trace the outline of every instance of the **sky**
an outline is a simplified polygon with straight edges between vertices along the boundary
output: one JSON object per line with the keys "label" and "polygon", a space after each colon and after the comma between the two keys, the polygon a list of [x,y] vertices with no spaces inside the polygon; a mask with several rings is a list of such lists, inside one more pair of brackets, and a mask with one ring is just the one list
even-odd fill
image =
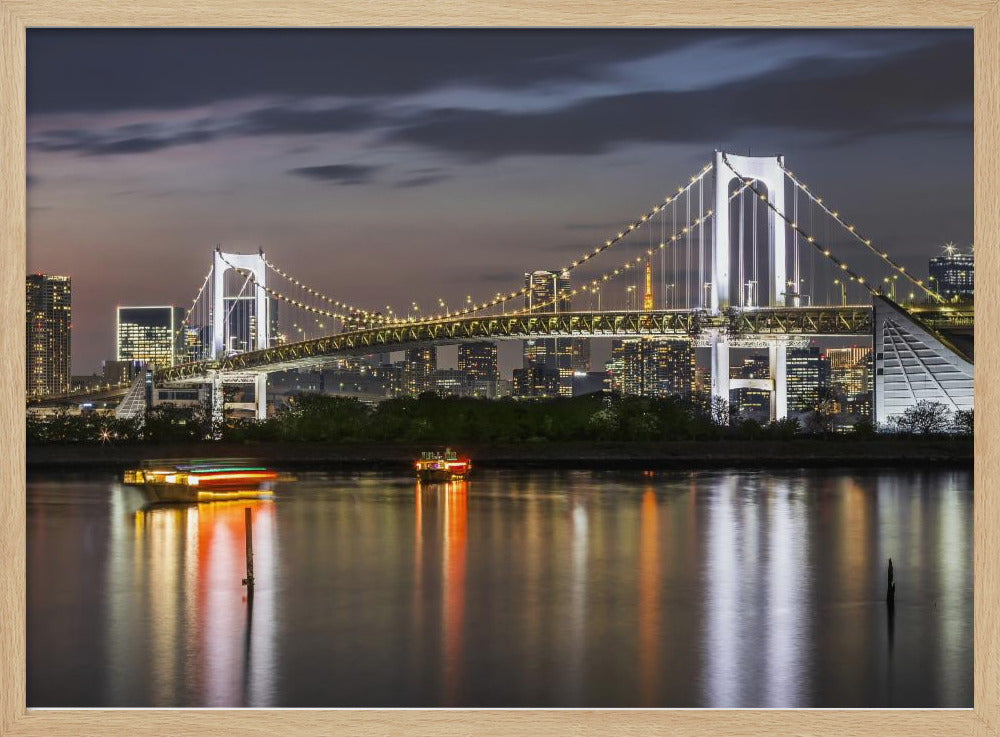
{"label": "sky", "polygon": [[208,269],[216,243],[237,252],[265,249],[270,260],[331,297],[369,309],[461,303],[468,294],[478,301],[522,287],[525,271],[558,267],[611,236],[711,161],[713,149],[785,156],[786,165],[913,272],[926,275],[928,259],[950,241],[968,249],[973,233],[973,41],[971,30],[708,31],[702,30],[27,30],[28,270],[73,277],[73,372],[91,373],[113,354],[116,304],[190,304]]}

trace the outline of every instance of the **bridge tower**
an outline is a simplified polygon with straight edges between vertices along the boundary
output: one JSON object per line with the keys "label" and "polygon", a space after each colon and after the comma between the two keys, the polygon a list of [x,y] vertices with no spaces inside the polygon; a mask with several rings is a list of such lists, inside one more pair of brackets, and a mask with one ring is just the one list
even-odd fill
{"label": "bridge tower", "polygon": [[[768,201],[778,212],[785,213],[785,183],[782,156],[742,156],[715,150],[713,173],[715,195],[712,221],[714,250],[710,313],[720,314],[736,307],[747,309],[764,306],[783,306],[786,301],[786,242],[784,225],[775,221],[774,211],[768,210],[768,290],[763,304],[743,305],[743,299],[732,300],[730,266],[732,250],[732,230],[730,222],[729,184],[743,176],[766,187]],[[711,354],[711,390],[713,398],[723,399],[728,405],[730,395],[730,338],[724,330],[713,330],[709,338]],[[787,383],[786,370],[787,342],[779,337],[767,342],[772,388],[772,419],[784,419],[787,415]]]}
{"label": "bridge tower", "polygon": [[[254,325],[248,350],[259,350],[268,347],[270,342],[270,321],[268,300],[265,290],[267,269],[263,249],[254,254],[245,254],[222,252],[218,246],[214,253],[212,277],[212,317],[211,334],[212,356],[215,360],[222,360],[229,349],[226,343],[230,310],[226,304],[225,285],[225,276],[228,271],[238,270],[249,274],[253,282]],[[267,373],[258,373],[255,378],[255,395],[256,415],[258,419],[266,419],[266,395]],[[217,377],[213,379],[212,394],[213,411],[221,415],[222,379]]]}

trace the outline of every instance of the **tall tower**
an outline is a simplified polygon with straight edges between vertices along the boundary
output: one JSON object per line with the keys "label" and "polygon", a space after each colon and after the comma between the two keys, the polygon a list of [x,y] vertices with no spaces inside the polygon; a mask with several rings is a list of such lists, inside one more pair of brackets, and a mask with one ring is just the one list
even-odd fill
{"label": "tall tower", "polygon": [[651,283],[651,266],[650,257],[648,254],[647,257],[645,267],[645,290],[643,300],[643,311],[652,311],[654,308],[654,301]]}
{"label": "tall tower", "polygon": [[71,277],[39,274],[31,274],[26,277],[26,389],[28,395],[38,395],[68,391],[70,387],[71,371],[70,336],[71,322]]}

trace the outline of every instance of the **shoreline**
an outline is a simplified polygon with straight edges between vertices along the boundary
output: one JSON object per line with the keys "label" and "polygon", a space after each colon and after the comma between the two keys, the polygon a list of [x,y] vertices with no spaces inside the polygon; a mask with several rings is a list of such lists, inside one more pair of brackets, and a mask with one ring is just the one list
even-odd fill
{"label": "shoreline", "polygon": [[[588,470],[718,468],[826,468],[973,467],[973,438],[878,438],[850,439],[837,437],[828,439],[630,442],[550,442],[503,444],[456,443],[455,448],[468,455],[479,468],[584,469]],[[281,470],[396,470],[408,468],[421,451],[441,444],[393,443],[232,443],[208,441],[178,444],[111,446],[77,445],[29,445],[25,456],[28,474],[53,471],[124,470],[149,459],[222,458],[253,458]]]}

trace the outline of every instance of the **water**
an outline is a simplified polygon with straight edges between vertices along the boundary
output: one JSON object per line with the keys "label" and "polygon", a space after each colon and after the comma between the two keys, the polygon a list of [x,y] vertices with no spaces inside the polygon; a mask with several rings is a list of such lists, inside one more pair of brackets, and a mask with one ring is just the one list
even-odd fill
{"label": "water", "polygon": [[[971,471],[868,472],[810,470],[790,472],[480,472],[469,482],[417,490],[411,479],[376,474],[308,475],[279,487],[275,502],[252,502],[256,587],[251,613],[244,596],[244,503],[144,508],[141,493],[106,476],[32,478],[28,485],[27,536],[28,706],[358,706],[971,707],[973,680],[973,499]],[[893,557],[897,589],[894,618],[885,607],[886,562]]]}

